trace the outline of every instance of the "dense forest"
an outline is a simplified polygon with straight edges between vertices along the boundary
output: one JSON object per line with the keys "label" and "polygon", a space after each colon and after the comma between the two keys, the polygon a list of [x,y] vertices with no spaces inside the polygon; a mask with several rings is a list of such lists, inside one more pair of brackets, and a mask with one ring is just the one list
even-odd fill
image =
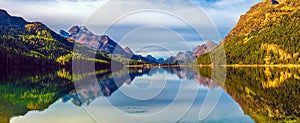
{"label": "dense forest", "polygon": [[51,66],[54,65],[59,65],[59,63],[55,62],[58,57],[71,53],[71,47],[66,46],[66,45],[61,43],[57,40],[51,37],[51,34],[46,30],[35,30],[38,32],[35,34],[22,28],[13,28],[5,26],[1,26],[0,35],[1,45],[0,43],[1,56],[0,54],[1,60],[1,66],[11,66],[13,65],[18,66],[47,65]]}
{"label": "dense forest", "polygon": [[[108,64],[110,59],[106,56],[100,52],[95,52],[87,48],[83,49],[89,51],[84,54],[80,52],[73,51],[73,44],[65,39],[57,35],[53,36],[52,31],[46,28],[47,27],[40,23],[35,23],[31,24],[27,24],[25,27],[27,28],[14,28],[5,26],[1,26],[0,35],[0,47],[1,52],[0,59],[0,66],[40,66],[47,67],[66,66],[70,66],[73,58],[82,62],[93,62],[97,63]],[[96,60],[95,56],[98,58]]]}
{"label": "dense forest", "polygon": [[[236,26],[223,41],[223,47],[219,47],[210,53],[225,50],[226,56],[227,64],[267,64],[271,65],[276,64],[300,64],[300,41],[299,33],[300,27],[300,18],[299,1],[286,0],[279,4],[274,5],[269,2],[265,1],[256,5],[251,8],[251,10],[244,15],[242,15],[240,21]],[[210,58],[211,54],[206,54],[199,57],[197,61],[200,64],[211,64]]]}

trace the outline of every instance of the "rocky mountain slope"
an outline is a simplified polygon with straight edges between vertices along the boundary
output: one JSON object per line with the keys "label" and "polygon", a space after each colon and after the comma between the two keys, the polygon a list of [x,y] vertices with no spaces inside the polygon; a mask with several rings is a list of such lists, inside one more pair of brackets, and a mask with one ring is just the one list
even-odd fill
{"label": "rocky mountain slope", "polygon": [[68,32],[66,31],[61,30],[60,33],[60,35],[68,39],[68,40],[75,41],[80,44],[86,46],[95,50],[103,52],[108,55],[112,55],[115,57],[119,57],[116,59],[123,61],[127,61],[123,59],[129,59],[139,61],[141,61],[145,63],[158,63],[154,60],[149,58],[134,54],[130,48],[129,47],[123,48],[117,43],[111,39],[110,38],[109,36],[103,35],[100,36],[95,34],[88,30],[88,28],[84,26],[73,26]]}
{"label": "rocky mountain slope", "polygon": [[166,64],[179,63],[187,63],[191,62],[201,55],[209,52],[214,49],[218,46],[219,46],[219,43],[214,42],[210,41],[209,41],[204,44],[198,46],[191,51],[182,52],[176,53],[178,54],[174,57],[170,57],[167,59],[165,61]]}
{"label": "rocky mountain slope", "polygon": [[126,51],[120,46],[115,42],[105,35],[99,36],[94,34],[90,31],[84,26],[74,26],[67,32],[61,30],[60,33],[60,35],[65,37],[69,39],[70,40],[77,40],[75,41],[86,46],[97,50],[102,51],[107,54],[112,54],[116,53],[122,55],[128,55]]}
{"label": "rocky mountain slope", "polygon": [[[239,21],[233,29],[223,41],[224,48],[225,48],[227,64],[271,64],[269,65],[278,64],[300,64],[300,44],[299,39],[300,31],[300,0],[264,0],[264,1],[255,5],[245,14],[241,16]],[[209,54],[206,54],[198,58],[198,64],[210,64]],[[213,51],[220,51],[224,49],[219,48]]]}
{"label": "rocky mountain slope", "polygon": [[124,51],[130,54],[134,54],[134,52],[128,47],[126,47],[125,46]]}

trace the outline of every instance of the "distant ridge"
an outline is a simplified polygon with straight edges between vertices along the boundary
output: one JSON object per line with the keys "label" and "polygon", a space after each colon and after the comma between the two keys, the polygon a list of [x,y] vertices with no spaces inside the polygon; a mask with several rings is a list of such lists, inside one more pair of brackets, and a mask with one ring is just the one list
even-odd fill
{"label": "distant ridge", "polygon": [[178,63],[190,63],[195,60],[195,59],[201,55],[209,52],[214,49],[218,46],[219,46],[219,43],[218,43],[211,41],[207,41],[205,44],[199,45],[191,51],[181,52],[177,53],[177,55],[175,56],[170,57],[165,60],[166,65],[167,64]]}

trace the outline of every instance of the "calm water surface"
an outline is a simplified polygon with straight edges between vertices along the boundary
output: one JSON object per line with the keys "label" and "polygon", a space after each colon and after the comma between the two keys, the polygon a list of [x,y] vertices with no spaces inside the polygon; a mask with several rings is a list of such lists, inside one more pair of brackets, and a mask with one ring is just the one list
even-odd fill
{"label": "calm water surface", "polygon": [[4,69],[2,71],[0,90],[1,94],[1,101],[0,122],[21,123],[51,123],[55,122],[60,123],[70,122],[75,123],[95,123],[99,122],[108,123],[133,122],[143,122],[147,123],[168,122],[188,123],[193,122],[205,122],[209,123],[213,122],[241,122],[250,123],[255,122],[298,121],[299,117],[300,100],[298,95],[300,94],[299,89],[300,70],[296,69],[260,68],[227,68],[226,79],[225,83],[220,83],[217,77],[215,80],[211,79],[211,68],[154,68],[150,69],[130,68],[115,72],[109,72],[108,70],[96,71],[95,81],[90,73],[80,74],[74,77],[75,82],[69,81],[72,79],[71,72],[64,69],[56,70]]}

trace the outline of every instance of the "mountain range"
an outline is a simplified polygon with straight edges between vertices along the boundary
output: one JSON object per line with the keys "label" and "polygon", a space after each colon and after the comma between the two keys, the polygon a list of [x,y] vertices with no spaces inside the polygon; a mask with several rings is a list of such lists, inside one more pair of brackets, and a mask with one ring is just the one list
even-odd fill
{"label": "mountain range", "polygon": [[62,30],[60,31],[60,35],[70,40],[74,40],[78,43],[82,44],[88,47],[93,49],[102,51],[107,54],[118,54],[122,56],[130,55],[134,55],[128,53],[120,46],[115,42],[108,37],[109,36],[103,35],[99,36],[94,34],[90,31],[84,26],[74,26],[67,32]]}
{"label": "mountain range", "polygon": [[[237,24],[232,30],[224,39],[221,45],[225,47],[219,47],[219,44],[210,41],[205,44],[197,46],[194,50],[184,52],[180,52],[175,56],[170,57],[163,61],[163,59],[157,59],[150,55],[145,57],[136,54],[128,47],[124,48],[114,41],[109,36],[103,35],[97,35],[90,31],[84,26],[74,26],[68,31],[61,30],[59,35],[40,22],[28,22],[22,18],[9,15],[5,10],[0,10],[0,40],[1,38],[0,47],[0,65],[3,66],[65,66],[71,64],[71,56],[75,54],[83,59],[87,62],[92,62],[97,61],[103,64],[107,64],[112,60],[118,61],[124,63],[124,61],[133,60],[128,64],[141,64],[146,63],[151,64],[166,63],[164,64],[183,63],[189,63],[197,59],[197,64],[211,64],[209,52],[226,51],[226,58],[227,64],[265,64],[269,65],[282,64],[300,64],[300,44],[299,39],[300,31],[300,12],[299,8],[300,4],[300,0],[264,0],[251,8],[247,13],[241,16]],[[95,54],[102,54],[96,59],[90,60],[90,55],[77,53],[73,49],[75,40],[82,47],[92,52],[97,51]],[[116,54],[116,58],[111,56]]]}
{"label": "mountain range", "polygon": [[176,56],[172,56],[168,58],[164,61],[165,64],[182,63],[190,63],[195,60],[195,59],[201,55],[209,52],[219,46],[219,43],[214,42],[210,41],[206,42],[205,44],[199,45],[197,47],[190,51],[176,53],[178,54]]}
{"label": "mountain range", "polygon": [[[81,62],[94,62],[99,65],[95,66],[105,67],[109,67],[109,62],[113,60],[114,61],[122,62],[122,60],[133,59],[133,61],[128,64],[157,63],[156,60],[150,59],[139,55],[135,55],[129,48],[124,49],[106,35],[98,36],[89,31],[86,27],[82,26],[83,27],[76,26],[72,27],[68,32],[64,31],[60,31],[60,34],[58,34],[53,31],[41,22],[28,22],[20,17],[11,16],[7,11],[0,9],[0,55],[0,66],[27,66],[60,67],[71,67],[72,57],[73,56]],[[78,43],[78,49],[73,49],[76,40]],[[110,54],[114,54],[120,55],[116,58],[111,56]],[[88,52],[82,52],[82,50],[86,51]]]}
{"label": "mountain range", "polygon": [[[58,35],[44,24],[40,22],[28,22],[22,18],[9,15],[7,11],[3,10],[0,10],[0,38],[2,42],[0,42],[0,66],[45,66],[49,67],[53,66],[71,66],[72,58],[74,55],[83,62],[98,62],[102,64],[101,66],[109,66],[109,62],[113,60],[125,64],[162,64],[166,63],[168,64],[178,62],[191,62],[200,55],[214,49],[218,44],[213,42],[209,42],[200,46],[199,46],[192,51],[182,52],[178,53],[175,57],[171,57],[165,60],[162,58],[156,58],[150,55],[144,56],[135,54],[128,46],[124,48],[117,43],[108,36],[106,35],[97,35],[90,31],[84,26],[74,26],[70,29],[68,31],[60,30]],[[75,43],[79,45],[79,49],[73,49]],[[85,50],[89,52],[83,52],[80,50]]]}
{"label": "mountain range", "polygon": [[72,41],[76,41],[75,42],[90,48],[94,50],[100,51],[106,54],[114,55],[112,56],[114,57],[118,57],[118,56],[123,58],[128,59],[139,61],[142,61],[143,63],[154,64],[158,64],[157,59],[151,56],[152,57],[142,57],[144,56],[134,54],[134,53],[129,47],[123,48],[117,43],[108,36],[106,35],[97,35],[90,31],[89,31],[87,27],[83,26],[74,26],[68,31],[60,30],[60,35],[65,38]]}

